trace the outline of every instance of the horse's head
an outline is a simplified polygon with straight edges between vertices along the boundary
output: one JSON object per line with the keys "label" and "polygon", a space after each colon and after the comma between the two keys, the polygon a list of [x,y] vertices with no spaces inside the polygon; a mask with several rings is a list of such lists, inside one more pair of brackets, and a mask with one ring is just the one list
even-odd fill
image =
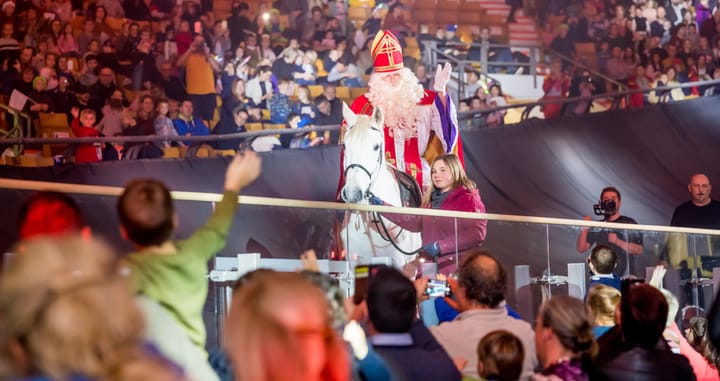
{"label": "horse's head", "polygon": [[346,129],[343,140],[344,144],[344,160],[343,165],[345,182],[341,192],[342,199],[349,203],[357,203],[369,197],[369,191],[379,171],[384,165],[384,145],[383,116],[379,109],[375,108],[372,116],[362,115],[356,115],[347,105],[343,103],[343,114],[346,124]]}

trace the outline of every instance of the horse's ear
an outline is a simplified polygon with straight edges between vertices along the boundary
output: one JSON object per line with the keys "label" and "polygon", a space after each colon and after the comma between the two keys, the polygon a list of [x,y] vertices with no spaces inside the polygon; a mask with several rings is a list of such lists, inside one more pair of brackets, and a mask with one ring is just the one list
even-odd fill
{"label": "horse's ear", "polygon": [[378,128],[382,128],[384,124],[384,117],[382,112],[379,107],[375,107],[373,111],[373,113],[372,118],[375,126],[378,126]]}
{"label": "horse's ear", "polygon": [[357,116],[350,108],[347,104],[348,103],[343,102],[343,117],[346,123],[346,128],[349,129],[355,126],[357,122]]}

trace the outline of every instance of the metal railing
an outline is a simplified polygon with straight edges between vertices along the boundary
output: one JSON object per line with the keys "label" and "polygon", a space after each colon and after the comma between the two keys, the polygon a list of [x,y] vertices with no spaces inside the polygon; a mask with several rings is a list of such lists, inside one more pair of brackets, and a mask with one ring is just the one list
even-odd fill
{"label": "metal railing", "polygon": [[32,122],[30,116],[27,114],[12,108],[7,105],[0,103],[0,109],[5,110],[7,114],[12,115],[12,126],[6,131],[0,131],[0,138],[13,139],[17,140],[13,145],[13,152],[15,156],[19,155],[23,149],[22,144],[22,140],[25,135],[19,119],[21,117],[25,118],[27,130],[26,135],[30,136],[32,132]]}
{"label": "metal railing", "polygon": [[561,98],[557,99],[550,99],[532,102],[513,104],[480,110],[475,110],[458,113],[458,121],[464,121],[479,118],[483,118],[492,113],[498,111],[504,111],[512,109],[523,109],[521,115],[520,121],[527,120],[534,108],[552,104],[571,104],[584,101],[592,101],[609,98],[611,101],[609,110],[627,108],[627,102],[623,102],[631,95],[636,94],[648,94],[652,92],[666,93],[674,89],[684,89],[688,88],[720,85],[720,80],[709,80],[696,82],[686,83],[674,86],[669,86],[655,87],[648,89],[636,89],[619,92],[599,94],[590,96]]}

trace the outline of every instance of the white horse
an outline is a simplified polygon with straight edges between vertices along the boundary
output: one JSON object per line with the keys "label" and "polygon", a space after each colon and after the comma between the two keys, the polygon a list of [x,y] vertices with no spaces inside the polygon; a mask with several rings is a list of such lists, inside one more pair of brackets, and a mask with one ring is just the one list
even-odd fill
{"label": "white horse", "polygon": [[[368,204],[370,196],[375,196],[392,206],[403,206],[397,179],[386,162],[382,114],[377,107],[372,116],[356,115],[347,105],[343,103],[343,115],[347,127],[344,137],[344,159],[343,166],[345,182],[341,192],[342,199],[347,203]],[[422,246],[420,234],[403,229],[377,213],[365,212],[352,212],[347,215],[341,233],[347,257],[352,267],[357,263],[369,263],[369,257],[390,257],[394,266],[400,268],[417,257],[414,253]]]}

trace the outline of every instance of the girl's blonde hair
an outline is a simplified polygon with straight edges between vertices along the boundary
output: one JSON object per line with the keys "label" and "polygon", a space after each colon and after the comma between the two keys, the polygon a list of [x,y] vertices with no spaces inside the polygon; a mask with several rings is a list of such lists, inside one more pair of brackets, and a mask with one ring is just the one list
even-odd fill
{"label": "girl's blonde hair", "polygon": [[[454,154],[443,154],[436,157],[431,164],[431,170],[430,177],[432,172],[432,168],[438,161],[442,161],[447,165],[451,172],[453,177],[453,181],[452,190],[456,189],[460,186],[462,186],[469,190],[477,189],[477,184],[468,177],[458,156]],[[437,190],[433,184],[429,191],[425,192],[423,199],[423,206],[426,206],[430,204],[430,199],[432,192]]]}
{"label": "girl's blonde hair", "polygon": [[[142,336],[144,325],[143,315],[135,303],[133,294],[125,279],[119,275],[115,257],[105,245],[84,240],[78,236],[59,238],[40,238],[24,242],[17,250],[0,282],[0,380],[25,376],[28,371],[58,380],[80,375],[96,380],[111,380],[178,379],[164,362],[145,353]],[[11,347],[20,348],[27,360],[27,364],[18,361],[17,352],[10,351]]]}
{"label": "girl's blonde hair", "polygon": [[[323,334],[327,358],[324,363],[321,379],[312,381],[348,381],[350,376],[349,359],[348,351],[336,332],[332,330],[330,309],[321,289],[298,273],[285,273],[263,270],[251,274],[235,293],[226,327],[229,355],[235,362],[235,375],[237,380],[270,381],[293,381],[310,380],[305,357],[315,355],[304,352],[302,342],[304,334]],[[324,323],[318,332],[297,332],[283,325],[277,316],[277,310],[281,305],[283,309],[290,308],[298,313],[307,312],[309,307],[324,317]]]}

